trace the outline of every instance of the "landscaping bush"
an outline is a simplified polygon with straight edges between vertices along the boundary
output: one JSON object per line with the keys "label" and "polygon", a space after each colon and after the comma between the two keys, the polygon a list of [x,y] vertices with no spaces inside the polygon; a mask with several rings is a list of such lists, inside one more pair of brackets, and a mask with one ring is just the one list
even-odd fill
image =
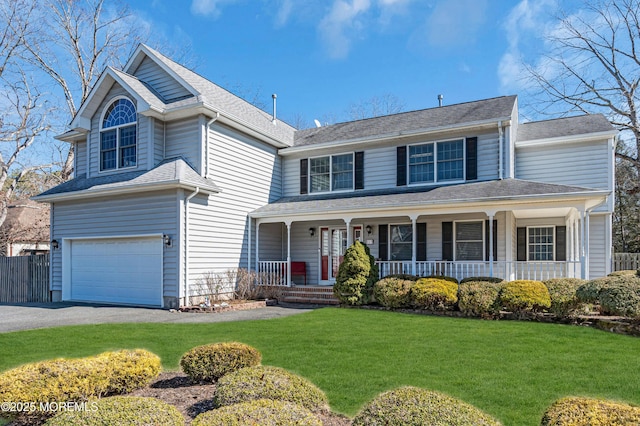
{"label": "landscaping bush", "polygon": [[419,276],[410,274],[393,274],[383,277],[386,278],[395,278],[403,280],[416,281],[420,278]]}
{"label": "landscaping bush", "polygon": [[160,358],[146,350],[124,350],[115,352],[106,352],[95,356],[77,359],[59,359],[28,364],[3,372],[0,376],[0,401],[23,401],[34,402],[37,410],[30,413],[9,413],[21,417],[41,416],[46,417],[51,413],[39,411],[41,402],[85,402],[92,398],[128,392],[146,386],[159,374],[161,367]]}
{"label": "landscaping bush", "polygon": [[618,276],[616,281],[610,285],[600,290],[599,299],[600,306],[603,313],[611,315],[617,315],[631,317],[640,317],[640,279],[630,275],[625,276]]}
{"label": "landscaping bush", "polygon": [[576,295],[579,301],[583,303],[599,303],[599,298],[601,290],[615,285],[619,280],[624,279],[620,276],[608,276],[588,281],[579,287],[576,291]]}
{"label": "landscaping bush", "polygon": [[576,294],[577,289],[581,286],[586,283],[586,281],[578,278],[554,278],[543,282],[549,291],[551,302],[550,311],[559,316],[567,316],[573,313],[579,307],[580,302]]}
{"label": "landscaping bush", "polygon": [[496,277],[487,277],[479,276],[477,277],[468,277],[461,280],[460,283],[461,284],[468,282],[484,282],[497,283],[501,283],[504,281],[502,278]]}
{"label": "landscaping bush", "polygon": [[185,424],[185,420],[177,408],[156,398],[146,397],[115,396],[86,403],[86,409],[62,412],[47,421],[44,425],[51,426],[99,426],[110,425],[129,426],[146,425],[181,426]]}
{"label": "landscaping bush", "polygon": [[257,366],[244,368],[224,376],[217,383],[214,399],[217,406],[225,406],[260,399],[270,399],[287,401],[299,404],[315,412],[322,411],[328,409],[328,401],[323,391],[306,379],[280,368],[265,366]]}
{"label": "landscaping bush", "polygon": [[335,284],[333,289],[336,296],[341,303],[352,305],[360,305],[368,302],[372,292],[373,286],[378,277],[378,270],[375,264],[375,260],[369,253],[368,247],[357,241],[346,250],[343,261],[339,266]]}
{"label": "landscaping bush", "polygon": [[506,283],[502,288],[500,294],[500,303],[508,310],[515,313],[521,313],[531,311],[539,311],[546,308],[550,308],[551,302],[549,292],[546,287],[541,281],[527,280],[517,280]]}
{"label": "landscaping bush", "polygon": [[479,426],[500,425],[500,422],[473,406],[444,394],[419,388],[407,386],[380,394],[370,402],[364,406],[354,419],[352,425],[357,426],[383,425],[396,426],[414,425],[419,426],[425,425],[436,426]]}
{"label": "landscaping bush", "polygon": [[380,305],[391,308],[402,308],[409,307],[411,299],[410,296],[411,287],[414,285],[415,281],[391,277],[387,277],[376,282],[374,286],[373,293],[375,299]]}
{"label": "landscaping bush", "polygon": [[443,310],[453,309],[457,300],[458,285],[452,281],[434,278],[421,278],[412,286],[410,294],[411,296],[411,304],[418,309]]}
{"label": "landscaping bush", "polygon": [[611,401],[588,398],[568,397],[570,398],[563,398],[555,402],[548,408],[544,414],[541,422],[541,426],[614,426],[640,425],[640,407],[630,405]]}
{"label": "landscaping bush", "polygon": [[621,271],[616,271],[612,272],[606,276],[634,276],[636,277],[640,276],[640,270],[619,270]]}
{"label": "landscaping bush", "polygon": [[453,283],[458,284],[458,280],[454,277],[447,276],[443,275],[430,275],[423,278],[430,278],[443,280],[448,281]]}
{"label": "landscaping bush", "polygon": [[468,281],[461,283],[458,287],[458,305],[461,312],[468,316],[490,318],[498,314],[500,310],[499,296],[502,284],[498,282],[484,281]]}
{"label": "landscaping bush", "polygon": [[202,413],[195,418],[192,423],[193,426],[233,426],[250,425],[273,426],[322,426],[322,421],[306,408],[293,402],[265,399],[259,399],[222,407],[208,412]]}
{"label": "landscaping bush", "polygon": [[183,372],[189,376],[192,381],[197,382],[215,382],[224,375],[242,368],[259,365],[262,357],[260,352],[256,349],[248,345],[237,342],[226,342],[199,346],[191,349],[182,356],[180,363]]}

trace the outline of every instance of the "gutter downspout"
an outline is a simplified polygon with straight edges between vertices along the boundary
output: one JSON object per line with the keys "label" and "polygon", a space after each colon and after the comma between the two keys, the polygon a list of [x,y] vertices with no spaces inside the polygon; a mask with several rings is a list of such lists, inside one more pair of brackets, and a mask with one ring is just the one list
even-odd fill
{"label": "gutter downspout", "polygon": [[187,306],[188,300],[188,294],[189,286],[188,282],[189,262],[189,221],[189,201],[194,197],[200,192],[200,188],[196,187],[194,192],[185,198],[184,215],[185,213],[185,225],[184,248],[184,256],[185,260],[184,275],[185,284],[184,282],[185,298],[185,306]]}
{"label": "gutter downspout", "polygon": [[205,170],[204,176],[208,178],[209,176],[209,127],[220,117],[220,113],[216,112],[214,117],[209,120],[206,124],[205,131],[205,165],[204,172]]}
{"label": "gutter downspout", "polygon": [[504,136],[503,132],[502,121],[498,121],[499,141],[499,180],[503,180],[503,169],[504,167],[503,162],[503,150]]}

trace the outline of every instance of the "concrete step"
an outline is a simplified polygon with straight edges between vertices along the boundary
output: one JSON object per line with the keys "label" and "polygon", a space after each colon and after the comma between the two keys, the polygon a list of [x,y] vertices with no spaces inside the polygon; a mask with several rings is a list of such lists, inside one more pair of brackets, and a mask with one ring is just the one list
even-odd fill
{"label": "concrete step", "polygon": [[332,287],[314,287],[296,286],[288,288],[282,290],[282,294],[283,302],[290,303],[298,303],[321,304],[335,305],[339,304],[338,299],[334,296]]}

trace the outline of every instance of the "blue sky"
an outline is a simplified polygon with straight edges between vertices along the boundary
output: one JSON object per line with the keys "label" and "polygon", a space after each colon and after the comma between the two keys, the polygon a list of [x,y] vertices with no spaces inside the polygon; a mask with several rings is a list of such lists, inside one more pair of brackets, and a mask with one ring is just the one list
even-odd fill
{"label": "blue sky", "polygon": [[397,97],[404,105],[404,111],[437,106],[437,94],[443,94],[445,105],[518,93],[525,102],[520,57],[535,64],[544,50],[543,34],[553,30],[553,16],[561,7],[571,13],[577,11],[576,1],[536,0],[196,0],[187,1],[165,0],[128,0],[138,20],[149,26],[156,35],[169,40],[176,46],[190,49],[190,65],[203,76],[225,87],[241,87],[245,94],[252,96],[259,92],[261,100],[271,110],[271,93],[278,94],[278,116],[291,121],[296,114],[312,124],[313,119],[343,121],[351,104],[387,94]]}

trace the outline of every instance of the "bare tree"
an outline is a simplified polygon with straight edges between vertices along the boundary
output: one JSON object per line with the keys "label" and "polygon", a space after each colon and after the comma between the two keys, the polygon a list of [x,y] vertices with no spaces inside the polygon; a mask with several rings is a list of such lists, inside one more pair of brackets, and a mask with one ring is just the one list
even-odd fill
{"label": "bare tree", "polygon": [[[555,114],[559,111],[569,114],[576,112],[589,113],[600,112],[605,114],[614,126],[631,136],[622,142],[627,143],[629,148],[616,152],[617,158],[628,163],[640,172],[640,118],[638,114],[638,87],[640,83],[640,7],[640,0],[585,0],[582,13],[571,15],[564,13],[557,17],[557,28],[545,38],[550,49],[541,62],[525,65],[536,89],[537,101],[535,106],[538,112],[550,112]],[[640,192],[640,182],[636,181],[628,191]]]}
{"label": "bare tree", "polygon": [[[616,170],[616,181],[615,198],[616,204],[613,216],[613,238],[614,250],[619,253],[636,253],[640,252],[640,224],[638,220],[640,217],[640,192],[635,192],[630,190],[635,186],[640,179],[640,174],[637,168],[633,167],[631,163],[618,158]],[[622,150],[627,149],[620,144],[617,149]]]}
{"label": "bare tree", "polygon": [[348,114],[347,114],[350,120],[357,120],[399,113],[404,111],[405,105],[397,96],[388,93],[380,96],[374,96],[368,99],[356,103],[352,103],[349,107]]}

